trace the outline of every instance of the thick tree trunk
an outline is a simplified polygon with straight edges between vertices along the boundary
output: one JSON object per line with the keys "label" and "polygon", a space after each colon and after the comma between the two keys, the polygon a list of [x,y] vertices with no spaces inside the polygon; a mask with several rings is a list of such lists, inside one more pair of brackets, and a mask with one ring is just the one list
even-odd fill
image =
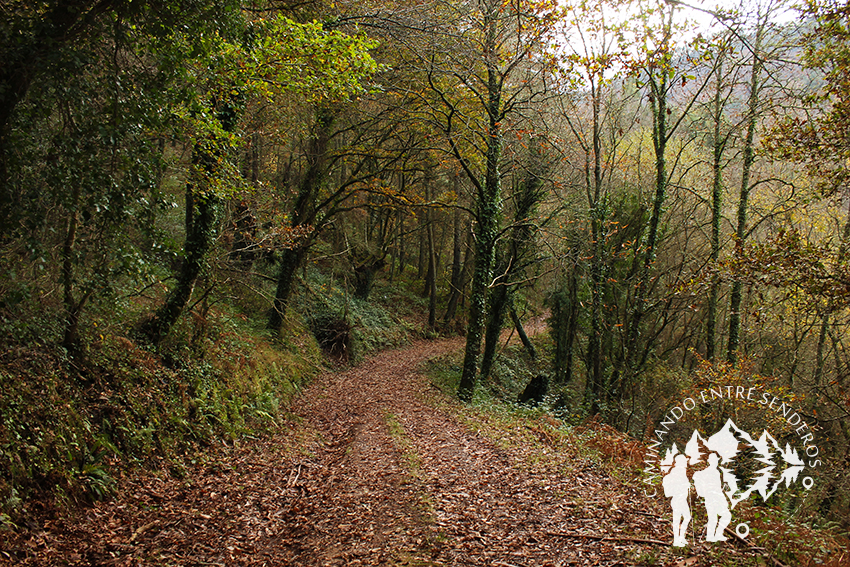
{"label": "thick tree trunk", "polygon": [[[214,190],[208,189],[206,178],[216,178],[220,175],[221,161],[227,159],[218,139],[196,141],[192,155],[192,171],[186,186],[186,238],[183,261],[177,277],[177,284],[168,295],[165,302],[150,321],[143,326],[143,332],[154,344],[158,344],[167,336],[182,314],[190,299],[197,280],[205,265],[207,255],[214,246],[218,234],[219,212],[221,200]],[[239,116],[238,106],[235,99],[240,96],[236,92],[230,100],[217,109],[217,117],[224,132],[234,132]]]}
{"label": "thick tree trunk", "polygon": [[484,327],[484,318],[487,311],[487,304],[489,285],[492,275],[493,255],[498,224],[492,220],[488,219],[488,215],[496,215],[498,206],[493,202],[483,204],[479,213],[479,233],[477,237],[477,242],[475,258],[475,266],[470,297],[465,353],[458,393],[459,398],[464,401],[471,400],[476,385],[478,360],[481,350],[481,343]]}
{"label": "thick tree trunk", "polygon": [[494,64],[496,44],[497,6],[488,6],[486,17],[485,59],[487,63],[488,90],[487,113],[489,125],[487,132],[487,145],[485,157],[486,169],[484,182],[479,190],[476,212],[478,225],[475,264],[471,293],[465,353],[458,395],[462,401],[471,401],[476,383],[476,374],[488,297],[488,290],[490,286],[501,213],[501,179],[500,162],[502,154],[501,113],[501,86],[498,72]]}
{"label": "thick tree trunk", "polygon": [[279,271],[273,306],[269,316],[268,327],[274,331],[279,331],[282,325],[291,295],[297,271],[301,264],[307,250],[300,248],[292,248],[283,251],[279,263]]}

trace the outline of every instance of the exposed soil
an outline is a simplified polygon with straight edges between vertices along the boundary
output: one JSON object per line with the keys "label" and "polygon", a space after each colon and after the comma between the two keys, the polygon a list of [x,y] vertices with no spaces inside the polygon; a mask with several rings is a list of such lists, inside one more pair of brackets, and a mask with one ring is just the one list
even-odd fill
{"label": "exposed soil", "polygon": [[[28,565],[487,565],[497,566],[556,565],[640,565],[668,554],[669,527],[634,483],[615,479],[574,447],[565,446],[543,423],[540,428],[525,426],[498,439],[498,428],[478,430],[475,421],[463,420],[458,406],[428,383],[419,368],[424,360],[461,347],[460,340],[439,340],[379,354],[353,369],[323,374],[294,404],[290,421],[277,435],[220,452],[214,465],[198,466],[179,479],[170,474],[123,479],[116,498],[72,513],[43,510],[36,514],[36,523],[23,533],[0,535],[0,562]],[[663,560],[667,565],[696,565],[682,558]]]}

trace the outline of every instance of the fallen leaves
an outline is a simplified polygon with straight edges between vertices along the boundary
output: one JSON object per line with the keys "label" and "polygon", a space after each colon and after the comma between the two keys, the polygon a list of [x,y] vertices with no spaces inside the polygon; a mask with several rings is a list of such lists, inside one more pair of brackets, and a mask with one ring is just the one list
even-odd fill
{"label": "fallen leaves", "polygon": [[[163,473],[123,479],[117,497],[84,510],[46,512],[39,517],[39,529],[18,532],[0,541],[0,562],[24,565],[310,565],[559,565],[635,565],[642,553],[667,553],[668,528],[637,489],[617,481],[593,461],[580,457],[550,422],[516,427],[507,432],[490,426],[486,415],[464,416],[466,409],[445,398],[436,407],[423,393],[433,396],[418,368],[423,360],[459,347],[458,341],[422,342],[405,349],[381,353],[355,368],[322,375],[290,409],[298,417],[272,437],[214,451],[209,466],[199,465],[179,479]],[[695,558],[670,557],[665,564],[680,567],[699,565]]]}

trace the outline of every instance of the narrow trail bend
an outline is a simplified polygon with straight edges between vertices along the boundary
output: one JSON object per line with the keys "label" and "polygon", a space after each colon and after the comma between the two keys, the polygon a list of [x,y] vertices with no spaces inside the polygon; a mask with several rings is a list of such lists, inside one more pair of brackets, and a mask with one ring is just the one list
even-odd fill
{"label": "narrow trail bend", "polygon": [[551,565],[637,565],[641,554],[655,553],[662,547],[641,541],[639,536],[666,539],[667,524],[648,511],[637,487],[619,482],[578,453],[558,464],[536,457],[556,451],[543,430],[518,432],[540,441],[524,448],[477,431],[474,422],[463,419],[420,373],[422,361],[461,347],[458,339],[418,342],[404,349],[382,352],[356,367],[322,374],[293,404],[291,423],[278,436],[234,449],[213,466],[208,463],[180,478],[166,476],[124,480],[116,499],[79,512],[72,518],[50,515],[26,542],[17,541],[17,560],[30,565],[65,564],[94,565],[442,565],[544,566]]}

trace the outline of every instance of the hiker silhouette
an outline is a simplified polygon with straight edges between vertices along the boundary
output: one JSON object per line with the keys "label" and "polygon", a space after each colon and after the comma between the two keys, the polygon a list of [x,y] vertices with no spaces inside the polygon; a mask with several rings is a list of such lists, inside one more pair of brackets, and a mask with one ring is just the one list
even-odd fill
{"label": "hiker silhouette", "polygon": [[688,499],[691,484],[687,474],[688,458],[685,454],[680,454],[675,457],[673,465],[664,477],[662,481],[665,496],[671,498],[671,506],[673,514],[673,531],[674,537],[673,546],[682,547],[688,544],[686,536],[688,525],[691,519],[691,514]]}
{"label": "hiker silhouette", "polygon": [[726,494],[723,489],[723,481],[721,472],[718,465],[719,458],[716,452],[711,452],[708,456],[708,467],[693,473],[693,482],[697,495],[703,498],[708,519],[706,525],[706,541],[710,542],[725,541],[724,530],[731,521],[730,504]]}

